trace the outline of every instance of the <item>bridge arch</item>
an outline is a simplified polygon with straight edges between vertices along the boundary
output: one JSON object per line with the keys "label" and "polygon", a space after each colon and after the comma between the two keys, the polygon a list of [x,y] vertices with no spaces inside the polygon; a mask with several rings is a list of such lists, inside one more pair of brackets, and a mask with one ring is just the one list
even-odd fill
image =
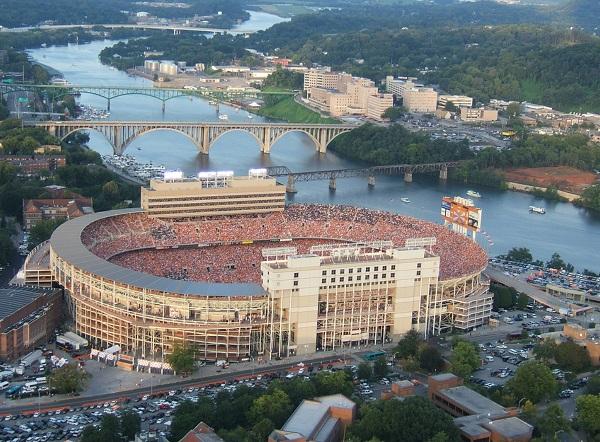
{"label": "bridge arch", "polygon": [[155,128],[150,128],[141,130],[123,141],[120,153],[124,153],[127,148],[133,142],[140,137],[152,132],[165,131],[173,132],[184,136],[192,142],[201,153],[202,151],[201,139],[197,139],[188,133],[176,128],[162,127],[157,127]]}
{"label": "bridge arch", "polygon": [[209,145],[208,145],[205,153],[208,153],[216,141],[220,139],[223,136],[229,133],[236,132],[240,132],[251,135],[255,140],[260,148],[261,152],[264,152],[265,146],[264,140],[262,140],[251,130],[244,128],[230,128],[232,129],[227,129],[217,135],[209,140]]}
{"label": "bridge arch", "polygon": [[304,129],[298,128],[299,129],[294,128],[286,131],[276,136],[271,142],[271,147],[274,145],[284,137],[289,134],[296,132],[297,133],[302,133],[308,136],[308,138],[312,141],[314,145],[316,150],[319,151],[321,144],[318,139],[314,136],[308,131]]}
{"label": "bridge arch", "polygon": [[94,132],[101,135],[109,144],[112,148],[115,155],[117,152],[113,141],[109,135],[101,130],[101,127],[79,127],[68,131],[67,135],[62,135],[59,137],[61,142],[66,140],[69,136],[74,134],[78,132]]}

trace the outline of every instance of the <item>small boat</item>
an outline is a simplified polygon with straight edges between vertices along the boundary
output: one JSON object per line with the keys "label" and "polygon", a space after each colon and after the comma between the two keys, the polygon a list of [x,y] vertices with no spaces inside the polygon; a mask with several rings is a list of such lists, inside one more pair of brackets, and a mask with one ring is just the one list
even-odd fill
{"label": "small boat", "polygon": [[216,105],[218,104],[217,101],[213,100],[209,100],[208,103],[210,105]]}
{"label": "small boat", "polygon": [[139,152],[142,148],[141,147],[137,147],[137,149]]}
{"label": "small boat", "polygon": [[465,193],[468,195],[472,197],[480,198],[481,196],[482,195],[478,192],[471,190],[469,190]]}
{"label": "small boat", "polygon": [[250,120],[251,118],[252,120],[253,116],[252,114],[248,114],[247,116]]}
{"label": "small boat", "polygon": [[533,206],[529,206],[529,211],[535,213],[540,214],[544,214],[546,213],[545,208]]}
{"label": "small boat", "polygon": [[409,203],[411,202],[409,198],[405,197],[403,197],[399,199],[404,203]]}
{"label": "small boat", "polygon": [[218,118],[221,120],[228,120],[229,118],[227,114],[219,114]]}

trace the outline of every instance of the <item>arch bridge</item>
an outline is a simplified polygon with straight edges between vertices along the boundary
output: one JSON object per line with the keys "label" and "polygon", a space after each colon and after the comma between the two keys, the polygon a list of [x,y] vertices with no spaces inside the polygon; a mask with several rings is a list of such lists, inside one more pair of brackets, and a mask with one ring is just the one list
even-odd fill
{"label": "arch bridge", "polygon": [[183,134],[193,142],[201,153],[207,154],[215,141],[228,132],[237,131],[249,132],[258,142],[261,152],[269,154],[272,145],[289,132],[302,132],[308,135],[313,141],[318,152],[325,153],[330,142],[342,133],[348,132],[358,126],[345,124],[302,124],[280,123],[246,123],[224,122],[155,122],[133,121],[46,121],[48,122],[31,123],[31,126],[40,127],[62,140],[74,133],[80,131],[94,130],[101,133],[111,144],[115,154],[123,154],[127,147],[137,138],[149,132],[160,130],[169,130]]}
{"label": "arch bridge", "polygon": [[139,95],[152,97],[161,101],[164,113],[166,101],[180,97],[188,96],[225,101],[236,99],[264,97],[270,95],[293,95],[293,92],[274,92],[251,90],[215,90],[203,87],[186,89],[180,88],[129,87],[111,86],[91,86],[67,84],[63,85],[40,85],[20,83],[6,84],[0,82],[0,99],[11,93],[20,92],[31,92],[37,95],[46,95],[52,103],[56,100],[68,95],[91,94],[107,100],[107,109],[110,110],[111,100],[128,95]]}

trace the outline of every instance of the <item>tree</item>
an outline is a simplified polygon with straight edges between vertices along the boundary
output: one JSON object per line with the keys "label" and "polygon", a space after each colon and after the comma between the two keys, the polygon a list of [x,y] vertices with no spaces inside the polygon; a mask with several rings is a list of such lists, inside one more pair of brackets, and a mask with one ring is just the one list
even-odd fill
{"label": "tree", "polygon": [[49,239],[56,228],[60,225],[66,221],[66,218],[44,220],[37,221],[30,230],[30,235],[29,246],[30,250],[32,249],[41,243]]}
{"label": "tree", "polygon": [[256,424],[264,419],[268,419],[274,424],[275,428],[281,427],[292,411],[292,405],[290,400],[286,393],[280,389],[275,389],[272,393],[266,394],[261,396],[254,401],[248,412],[248,419],[251,424]]}
{"label": "tree", "polygon": [[195,361],[193,349],[177,344],[173,348],[172,354],[167,355],[167,361],[171,366],[176,373],[181,374],[188,374],[192,372],[195,368]]}
{"label": "tree", "polygon": [[201,420],[211,426],[214,426],[215,414],[215,409],[214,404],[210,398],[201,396],[196,404],[190,401],[183,401],[176,409],[172,420],[170,440],[180,440],[190,430],[195,427]]}
{"label": "tree", "polygon": [[510,119],[518,117],[521,113],[521,107],[520,103],[516,102],[511,102],[507,107],[507,114]]}
{"label": "tree", "polygon": [[374,376],[378,379],[380,379],[384,377],[388,374],[389,370],[386,359],[384,356],[379,356],[374,362],[373,368],[373,372]]}
{"label": "tree", "polygon": [[591,361],[588,353],[585,347],[579,345],[569,339],[557,346],[555,354],[555,359],[557,363],[562,369],[575,372],[583,372],[591,366]]}
{"label": "tree", "polygon": [[524,398],[529,400],[535,404],[554,395],[556,392],[558,385],[549,368],[545,365],[536,361],[529,361],[520,365],[516,371],[512,379],[509,380],[506,385],[515,398]]}
{"label": "tree", "polygon": [[342,394],[349,397],[353,394],[353,386],[351,378],[345,371],[337,371],[332,373],[328,372],[319,372],[313,379],[315,386],[317,392],[322,395],[338,394]]}
{"label": "tree", "polygon": [[393,122],[397,121],[403,117],[405,115],[406,111],[403,107],[390,107],[386,109],[382,115],[383,119],[388,119]]}
{"label": "tree", "polygon": [[586,388],[587,393],[592,395],[596,395],[600,394],[600,375],[594,375],[589,378]]}
{"label": "tree", "polygon": [[102,418],[100,428],[100,437],[103,442],[122,442],[121,438],[120,423],[117,417],[113,415],[109,414],[105,414]]}
{"label": "tree", "polygon": [[460,109],[451,101],[447,101],[445,107],[446,110],[450,112],[458,112]]}
{"label": "tree", "polygon": [[597,436],[600,432],[600,396],[585,394],[587,395],[582,395],[576,398],[576,404],[577,422],[582,429],[587,433],[590,438]]}
{"label": "tree", "polygon": [[83,390],[89,377],[89,374],[75,364],[68,364],[56,369],[49,375],[48,380],[49,386],[58,393],[62,394],[79,392]]}
{"label": "tree", "polygon": [[120,424],[121,432],[122,436],[128,440],[132,440],[135,438],[135,434],[139,432],[141,428],[141,419],[139,415],[131,410],[126,410],[121,413],[120,420]]}
{"label": "tree", "polygon": [[481,360],[478,352],[473,344],[465,341],[461,341],[452,349],[451,364],[451,369],[453,373],[465,379],[468,379],[475,369],[481,366]]}
{"label": "tree", "polygon": [[536,358],[543,362],[548,363],[554,360],[558,346],[553,339],[545,339],[534,347],[533,352]]}
{"label": "tree", "polygon": [[493,293],[494,293],[493,304],[494,309],[501,309],[499,308],[507,309],[512,308],[515,302],[516,292],[513,288],[508,287],[504,287],[496,284],[492,284],[490,288]]}
{"label": "tree", "polygon": [[419,356],[419,363],[420,367],[430,372],[436,372],[444,368],[445,363],[440,352],[437,347],[432,345],[428,345],[421,349]]}
{"label": "tree", "polygon": [[571,429],[570,422],[564,413],[561,407],[556,403],[552,403],[547,407],[542,416],[539,417],[537,421],[537,426],[542,434],[545,438],[545,440],[549,440],[553,438],[554,434],[561,430],[568,433]]}
{"label": "tree", "polygon": [[516,305],[519,310],[522,310],[526,308],[528,303],[529,303],[529,298],[526,294],[522,293],[519,293],[518,296]]}
{"label": "tree", "polygon": [[436,407],[429,401],[424,398],[416,396],[402,401],[377,401],[364,405],[360,409],[358,418],[348,431],[350,436],[362,441],[368,441],[374,439],[389,442],[421,442],[431,440],[440,441],[439,433],[445,433],[448,437],[447,441],[460,441],[458,431],[453,424],[450,416]]}
{"label": "tree", "polygon": [[394,351],[397,356],[402,359],[411,356],[416,356],[420,345],[422,341],[421,337],[417,331],[411,328],[399,341]]}
{"label": "tree", "polygon": [[372,378],[373,374],[373,370],[370,363],[366,362],[361,362],[358,366],[357,375],[359,379],[362,379],[367,380]]}
{"label": "tree", "polygon": [[546,262],[546,266],[550,268],[562,270],[561,269],[567,270],[565,271],[571,272],[574,270],[574,266],[571,264],[565,262],[556,251],[551,257],[549,261]]}

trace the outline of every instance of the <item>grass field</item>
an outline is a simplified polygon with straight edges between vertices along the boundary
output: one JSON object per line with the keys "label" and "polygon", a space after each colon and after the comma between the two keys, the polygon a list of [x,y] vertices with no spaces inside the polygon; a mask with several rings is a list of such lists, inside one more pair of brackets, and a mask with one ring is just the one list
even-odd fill
{"label": "grass field", "polygon": [[258,112],[260,115],[272,118],[283,120],[292,123],[328,124],[332,124],[339,123],[339,121],[332,118],[326,118],[322,117],[317,113],[297,103],[292,96],[284,98],[273,105],[263,107]]}

